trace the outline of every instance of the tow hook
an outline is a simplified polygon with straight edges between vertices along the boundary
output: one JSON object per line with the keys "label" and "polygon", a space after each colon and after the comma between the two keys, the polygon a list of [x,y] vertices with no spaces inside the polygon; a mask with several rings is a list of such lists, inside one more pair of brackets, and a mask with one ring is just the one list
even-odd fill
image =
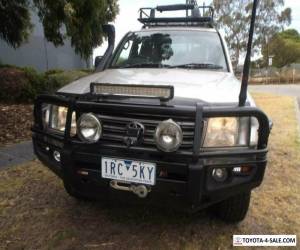
{"label": "tow hook", "polygon": [[124,182],[113,180],[111,181],[110,182],[110,186],[115,189],[117,190],[133,192],[135,194],[140,198],[146,198],[148,194],[151,190],[151,188],[146,186],[147,185],[142,185],[140,184],[136,185],[126,182]]}

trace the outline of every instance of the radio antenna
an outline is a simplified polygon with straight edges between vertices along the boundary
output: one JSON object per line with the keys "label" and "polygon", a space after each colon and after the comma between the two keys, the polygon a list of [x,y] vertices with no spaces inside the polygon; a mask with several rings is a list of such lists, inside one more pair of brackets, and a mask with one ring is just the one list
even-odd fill
{"label": "radio antenna", "polygon": [[252,13],[250,26],[248,42],[247,47],[247,51],[244,64],[242,79],[241,87],[239,97],[239,106],[245,106],[246,101],[247,97],[247,93],[249,77],[249,73],[251,60],[251,54],[253,39],[253,37],[255,25],[256,14],[258,3],[259,0],[254,0],[253,3]]}

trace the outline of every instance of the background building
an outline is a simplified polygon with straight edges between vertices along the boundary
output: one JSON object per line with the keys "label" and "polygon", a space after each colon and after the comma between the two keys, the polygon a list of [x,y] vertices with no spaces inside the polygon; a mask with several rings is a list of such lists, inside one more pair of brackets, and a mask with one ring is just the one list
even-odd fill
{"label": "background building", "polygon": [[70,41],[66,40],[64,46],[55,47],[52,43],[47,42],[44,36],[43,27],[36,13],[32,11],[31,14],[31,21],[34,26],[33,31],[27,42],[20,46],[19,48],[15,49],[11,47],[4,41],[0,39],[0,63],[5,64],[9,64],[23,67],[25,66],[32,67],[40,71],[44,71],[52,69],[76,69],[89,68],[91,64],[90,60],[87,62],[78,55],[75,52],[71,45]]}

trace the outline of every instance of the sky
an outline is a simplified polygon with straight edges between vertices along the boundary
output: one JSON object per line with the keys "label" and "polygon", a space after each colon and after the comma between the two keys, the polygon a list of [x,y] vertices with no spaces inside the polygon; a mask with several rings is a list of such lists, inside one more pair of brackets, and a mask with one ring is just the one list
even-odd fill
{"label": "sky", "polygon": [[297,30],[300,34],[300,1],[298,0],[285,0],[285,7],[290,7],[292,10],[292,22],[290,27],[288,28],[293,28]]}
{"label": "sky", "polygon": [[[137,20],[139,12],[138,12],[141,7],[155,7],[158,5],[163,5],[181,3],[185,3],[185,0],[119,0],[119,4],[120,10],[118,15],[114,23],[116,31],[116,45],[128,31],[132,31],[139,30],[142,26]],[[289,28],[295,28],[300,34],[300,0],[285,0],[285,7],[290,7],[292,10],[292,22]],[[94,49],[94,57],[97,56],[103,55],[107,47],[107,43],[104,43],[101,47]],[[209,0],[204,2],[208,5],[212,2]],[[198,0],[198,4],[199,3],[204,1]]]}

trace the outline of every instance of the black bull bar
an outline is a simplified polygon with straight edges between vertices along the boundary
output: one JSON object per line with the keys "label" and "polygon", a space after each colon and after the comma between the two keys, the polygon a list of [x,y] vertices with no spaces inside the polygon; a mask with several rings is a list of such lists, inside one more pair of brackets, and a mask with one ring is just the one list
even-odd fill
{"label": "black bull bar", "polygon": [[[122,109],[130,110],[133,112],[142,112],[156,114],[167,114],[171,116],[173,114],[195,116],[195,127],[193,151],[193,157],[198,158],[201,154],[201,157],[221,157],[229,155],[246,156],[254,153],[257,155],[261,154],[263,155],[267,153],[267,147],[271,126],[270,121],[264,112],[255,107],[243,106],[245,107],[233,106],[204,106],[200,103],[193,106],[171,105],[173,106],[163,105],[142,105],[118,103],[101,102],[97,102],[81,97],[69,97],[58,95],[41,95],[35,100],[34,113],[34,125],[31,131],[51,137],[54,139],[62,139],[62,136],[46,132],[43,127],[42,112],[42,104],[51,104],[66,107],[68,108],[65,131],[63,137],[64,143],[69,143],[73,140],[70,135],[71,127],[72,113],[78,110],[85,112],[96,112],[100,110],[104,110],[106,111]],[[259,123],[258,134],[258,143],[256,149],[247,149],[236,151],[224,151],[200,152],[201,146],[203,119],[213,117],[255,117]]]}

